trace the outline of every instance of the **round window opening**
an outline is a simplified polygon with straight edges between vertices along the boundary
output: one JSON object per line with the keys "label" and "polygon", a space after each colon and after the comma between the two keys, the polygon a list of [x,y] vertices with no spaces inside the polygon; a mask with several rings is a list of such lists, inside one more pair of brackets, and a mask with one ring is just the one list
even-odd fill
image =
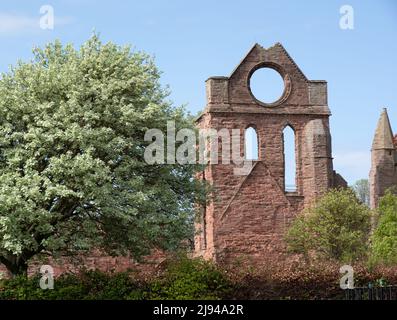
{"label": "round window opening", "polygon": [[284,91],[284,83],[283,79],[279,73],[275,70],[266,66],[255,71],[252,75],[250,79],[250,87],[251,91],[255,98],[261,102],[266,104],[270,104],[275,102],[279,100],[282,96]]}

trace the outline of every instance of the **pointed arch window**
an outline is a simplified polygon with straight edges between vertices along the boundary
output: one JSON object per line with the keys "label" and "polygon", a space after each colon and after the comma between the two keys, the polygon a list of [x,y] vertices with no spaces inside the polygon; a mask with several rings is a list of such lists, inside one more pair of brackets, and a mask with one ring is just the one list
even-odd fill
{"label": "pointed arch window", "polygon": [[296,177],[296,160],[295,137],[295,133],[292,127],[288,125],[284,128],[283,133],[283,143],[284,149],[283,147],[284,157],[284,188],[285,192],[297,192]]}
{"label": "pointed arch window", "polygon": [[248,127],[245,131],[245,135],[244,139],[245,143],[245,159],[250,160],[258,160],[259,156],[258,151],[258,138],[256,130],[252,127]]}

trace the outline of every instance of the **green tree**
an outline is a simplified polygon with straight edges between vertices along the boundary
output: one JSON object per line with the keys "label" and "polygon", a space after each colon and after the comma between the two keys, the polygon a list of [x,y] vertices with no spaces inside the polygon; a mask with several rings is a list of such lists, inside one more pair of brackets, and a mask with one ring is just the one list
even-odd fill
{"label": "green tree", "polygon": [[397,196],[391,190],[387,190],[384,196],[380,199],[378,211],[379,217],[378,224],[372,237],[372,261],[376,263],[397,264]]}
{"label": "green tree", "polygon": [[367,179],[361,179],[357,181],[356,181],[354,185],[352,187],[354,191],[355,191],[357,196],[360,201],[368,206],[369,206],[370,191],[369,190],[369,183]]}
{"label": "green tree", "polygon": [[350,189],[332,189],[319,198],[311,207],[299,215],[292,224],[286,235],[286,240],[290,251],[308,256],[311,251],[326,258],[331,258],[343,262],[348,262],[365,256],[368,248],[368,239],[370,232],[370,225],[371,213],[368,207],[360,202],[357,198],[354,192]]}
{"label": "green tree", "polygon": [[167,92],[159,83],[160,74],[151,56],[111,43],[103,44],[95,34],[77,50],[71,45],[64,46],[58,41],[33,50],[34,59],[27,63],[21,62],[0,77],[0,260],[12,274],[25,274],[29,260],[39,253],[64,254],[80,253],[95,247],[113,255],[129,253],[138,258],[154,247],[169,249],[176,248],[182,239],[192,235],[194,204],[202,200],[203,186],[194,177],[199,167],[195,165],[147,165],[144,159],[145,148],[150,142],[144,142],[144,134],[148,128],[157,128],[165,132],[167,120],[174,120],[177,128],[193,128],[193,123],[181,108],[174,108],[167,99]]}

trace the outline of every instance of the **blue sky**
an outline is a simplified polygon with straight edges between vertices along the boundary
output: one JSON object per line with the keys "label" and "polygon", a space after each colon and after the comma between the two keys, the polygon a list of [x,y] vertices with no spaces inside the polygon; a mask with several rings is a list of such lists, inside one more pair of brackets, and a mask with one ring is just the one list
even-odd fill
{"label": "blue sky", "polygon": [[[89,37],[94,29],[101,34],[103,41],[111,40],[119,44],[129,43],[139,49],[155,55],[158,66],[163,72],[162,82],[169,85],[172,92],[171,98],[177,105],[188,104],[188,109],[195,113],[205,106],[205,80],[211,75],[229,75],[255,41],[266,48],[280,41],[310,80],[328,80],[329,105],[333,114],[331,118],[331,130],[333,141],[334,167],[351,183],[358,179],[367,177],[370,163],[370,148],[375,127],[382,107],[387,106],[395,132],[397,129],[397,0],[364,1],[332,0],[326,1],[237,1],[227,0],[209,1],[205,0],[195,1],[178,0],[162,1],[115,1],[84,0],[22,1],[15,0],[0,3],[0,71],[5,71],[19,59],[30,59],[32,46],[41,45],[56,38],[79,45]],[[40,6],[50,4],[55,10],[55,27],[52,31],[39,29]],[[354,10],[354,30],[344,30],[339,27],[340,14],[339,10],[342,5],[351,5]]]}

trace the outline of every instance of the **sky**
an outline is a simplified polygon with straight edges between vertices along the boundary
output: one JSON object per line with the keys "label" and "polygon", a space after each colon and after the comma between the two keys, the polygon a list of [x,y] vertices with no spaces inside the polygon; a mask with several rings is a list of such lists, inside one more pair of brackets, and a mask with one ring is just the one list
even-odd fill
{"label": "sky", "polygon": [[[359,179],[368,177],[370,166],[370,149],[375,128],[382,108],[387,106],[393,129],[397,133],[397,0],[391,0],[330,0],[326,1],[248,0],[244,1],[222,0],[215,1],[159,0],[132,1],[64,0],[43,1],[29,0],[1,1],[0,8],[0,72],[5,71],[19,59],[30,60],[32,47],[40,46],[55,39],[78,46],[90,37],[93,31],[98,32],[104,42],[111,41],[121,45],[126,44],[155,56],[157,65],[162,72],[162,83],[169,86],[171,93],[170,99],[177,105],[186,104],[188,110],[195,114],[205,107],[205,80],[211,76],[228,76],[255,42],[268,48],[278,41],[283,45],[307,77],[313,80],[326,80],[328,84],[328,103],[332,113],[330,120],[334,161],[334,167],[351,184]],[[42,5],[50,5],[55,14],[53,30],[40,28],[40,20],[45,13],[39,13]],[[353,10],[353,29],[344,29],[339,26],[345,12],[339,12],[343,5],[350,5]]]}

